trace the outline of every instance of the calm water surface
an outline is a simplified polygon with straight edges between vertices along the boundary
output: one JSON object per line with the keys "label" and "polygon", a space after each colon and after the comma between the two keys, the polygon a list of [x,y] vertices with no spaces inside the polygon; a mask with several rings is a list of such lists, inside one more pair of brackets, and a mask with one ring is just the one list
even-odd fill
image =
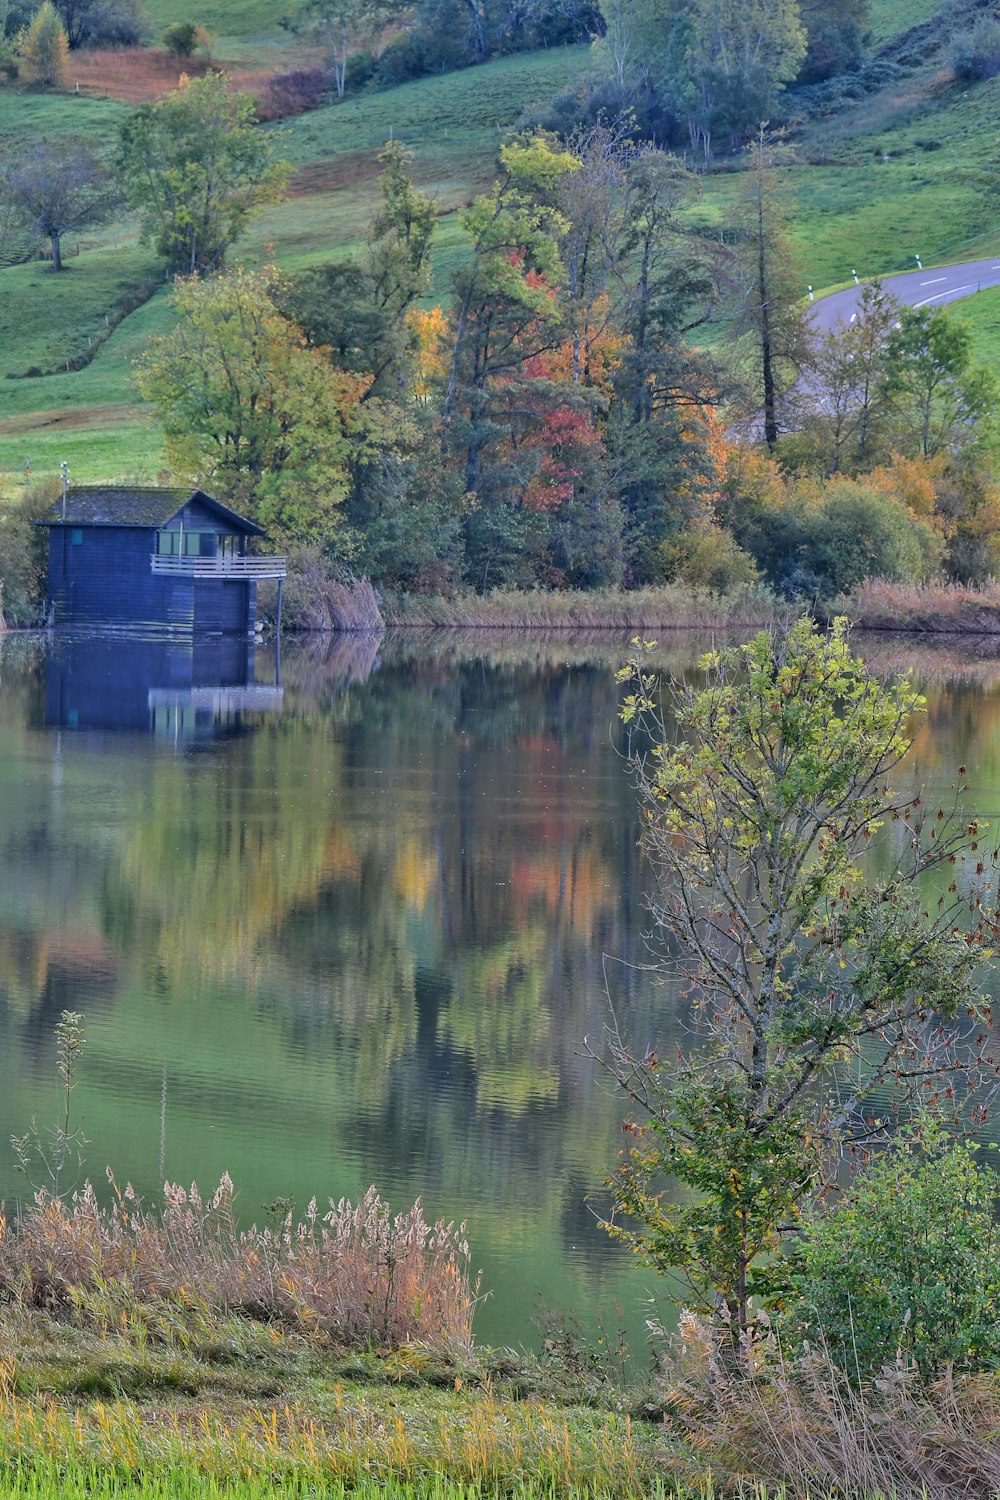
{"label": "calm water surface", "polygon": [[[430,1215],[467,1219],[476,1263],[491,1294],[476,1325],[484,1340],[530,1342],[537,1299],[584,1316],[625,1303],[634,1328],[651,1284],[597,1228],[592,1213],[620,1142],[621,1102],[580,1054],[584,1037],[598,1038],[607,1018],[606,976],[620,1019],[637,1045],[668,1043],[682,1025],[670,995],[644,967],[644,879],[632,795],[614,744],[615,672],[625,640],[518,635],[501,644],[451,636],[286,645],[278,688],[273,654],[246,662],[238,645],[178,646],[72,638],[0,640],[0,1140],[54,1114],[52,1027],[64,1007],[84,1012],[88,1039],[76,1100],[91,1172],[101,1178],[105,1162],[151,1197],[165,1178],[212,1184],[228,1169],[248,1219],[277,1197],[356,1195],[372,1182],[400,1207],[421,1194]],[[930,704],[907,774],[935,789],[967,762],[980,815],[1000,812],[1000,663],[971,651],[913,649],[883,642],[873,647],[886,667],[912,666]],[[664,665],[689,672],[708,642],[685,636],[662,653]],[[0,1143],[0,1198],[24,1190]]]}

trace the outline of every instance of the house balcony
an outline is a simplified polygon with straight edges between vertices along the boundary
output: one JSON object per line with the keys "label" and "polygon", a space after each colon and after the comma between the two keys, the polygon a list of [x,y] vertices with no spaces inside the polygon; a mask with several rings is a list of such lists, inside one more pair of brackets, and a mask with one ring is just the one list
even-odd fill
{"label": "house balcony", "polygon": [[282,580],[287,575],[286,559],[282,557],[250,556],[229,556],[221,555],[213,557],[163,555],[155,553],[151,555],[151,570],[154,575],[217,579],[239,581]]}

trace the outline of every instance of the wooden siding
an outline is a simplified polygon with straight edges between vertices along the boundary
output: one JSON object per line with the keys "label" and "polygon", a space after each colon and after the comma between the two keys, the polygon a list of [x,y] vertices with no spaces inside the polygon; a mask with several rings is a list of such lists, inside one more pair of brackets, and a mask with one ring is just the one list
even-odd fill
{"label": "wooden siding", "polygon": [[[214,579],[153,575],[150,561],[156,538],[155,529],[99,526],[77,528],[54,525],[50,531],[48,592],[58,624],[89,624],[109,627],[178,632],[202,631],[245,634],[253,629],[256,604],[256,585]],[[83,539],[78,544],[72,542],[74,532]]]}

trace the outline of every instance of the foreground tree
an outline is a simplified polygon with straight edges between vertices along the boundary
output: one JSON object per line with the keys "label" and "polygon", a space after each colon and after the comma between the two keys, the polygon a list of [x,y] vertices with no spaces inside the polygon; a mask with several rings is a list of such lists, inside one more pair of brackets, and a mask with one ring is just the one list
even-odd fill
{"label": "foreground tree", "polygon": [[141,215],[144,237],[153,243],[174,272],[194,275],[220,267],[228,250],[244,232],[252,216],[263,207],[280,199],[287,179],[287,167],[273,160],[270,139],[255,125],[255,102],[250,94],[230,93],[224,76],[213,73],[189,81],[156,103],[140,105],[120,127],[115,164],[127,202]]}
{"label": "foreground tree", "polygon": [[103,164],[85,145],[66,141],[55,143],[40,141],[31,152],[0,160],[0,200],[10,205],[25,226],[49,240],[54,272],[62,271],[61,240],[66,233],[103,222],[119,202],[118,194]]}
{"label": "foreground tree", "polygon": [[[872,1136],[872,1096],[904,1103],[978,1078],[989,1010],[975,979],[996,934],[996,898],[976,823],[925,811],[890,785],[891,774],[908,751],[922,702],[904,678],[882,683],[850,652],[843,620],[826,636],[804,618],[787,630],[705,658],[705,687],[674,686],[671,701],[678,742],[671,748],[653,680],[639,658],[624,672],[631,685],[622,716],[637,732],[630,755],[642,806],[645,847],[656,882],[655,935],[680,992],[692,997],[695,1046],[684,1056],[635,1055],[616,1031],[608,1064],[636,1112],[614,1186],[616,1208],[629,1219],[609,1225],[648,1265],[685,1274],[687,1301],[716,1322],[722,1351],[738,1366],[755,1325],[754,1303],[786,1289],[780,1251],[808,1196],[821,1185],[836,1147]],[[927,891],[936,871],[943,891],[935,907]],[[867,874],[879,857],[883,872]]]}

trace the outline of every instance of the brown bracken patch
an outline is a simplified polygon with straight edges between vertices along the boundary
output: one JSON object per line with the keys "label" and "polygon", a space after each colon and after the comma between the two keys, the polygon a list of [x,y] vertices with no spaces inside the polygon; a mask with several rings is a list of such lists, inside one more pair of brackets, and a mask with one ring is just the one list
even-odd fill
{"label": "brown bracken patch", "polygon": [[[163,49],[143,48],[127,48],[113,51],[83,50],[72,53],[67,70],[68,83],[72,89],[79,85],[79,92],[113,98],[133,105],[154,100],[177,88],[182,76],[203,76],[209,69],[209,65],[195,58],[180,60]],[[274,69],[270,67],[250,68],[235,66],[218,59],[211,67],[226,73],[233,89],[246,92],[261,92]]]}

